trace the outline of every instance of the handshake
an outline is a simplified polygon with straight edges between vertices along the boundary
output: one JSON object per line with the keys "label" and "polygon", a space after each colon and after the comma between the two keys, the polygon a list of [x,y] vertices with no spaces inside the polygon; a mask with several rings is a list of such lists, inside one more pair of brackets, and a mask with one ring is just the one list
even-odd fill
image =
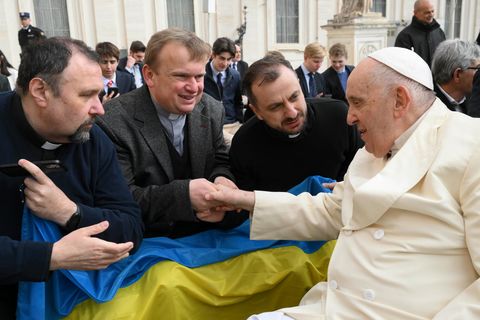
{"label": "handshake", "polygon": [[195,179],[190,181],[189,187],[190,199],[194,210],[198,219],[207,222],[219,222],[223,220],[226,211],[240,210],[243,209],[251,211],[253,209],[254,199],[254,193],[245,191],[239,190],[235,183],[227,178],[220,176],[218,176],[213,183],[205,179]]}

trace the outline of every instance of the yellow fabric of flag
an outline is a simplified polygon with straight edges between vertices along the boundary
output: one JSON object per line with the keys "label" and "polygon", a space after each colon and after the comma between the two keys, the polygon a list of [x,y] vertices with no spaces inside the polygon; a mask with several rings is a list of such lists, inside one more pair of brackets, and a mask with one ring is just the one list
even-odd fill
{"label": "yellow fabric of flag", "polygon": [[88,300],[76,306],[72,313],[64,319],[73,320],[153,319],[172,320],[200,320],[223,319],[231,320],[245,319],[252,314],[297,305],[304,294],[315,284],[326,279],[328,264],[336,241],[329,241],[314,253],[308,254],[297,247],[293,246],[265,249],[243,254],[225,261],[195,268],[189,268],[172,261],[162,261],[150,268],[141,279],[128,287],[120,289],[113,300],[101,304]]}

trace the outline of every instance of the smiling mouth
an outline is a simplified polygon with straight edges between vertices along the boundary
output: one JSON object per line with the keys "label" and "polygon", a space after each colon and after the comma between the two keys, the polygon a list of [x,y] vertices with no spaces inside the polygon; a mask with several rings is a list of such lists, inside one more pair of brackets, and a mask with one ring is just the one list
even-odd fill
{"label": "smiling mouth", "polygon": [[186,100],[190,100],[195,99],[197,95],[196,94],[194,95],[179,95],[182,99]]}

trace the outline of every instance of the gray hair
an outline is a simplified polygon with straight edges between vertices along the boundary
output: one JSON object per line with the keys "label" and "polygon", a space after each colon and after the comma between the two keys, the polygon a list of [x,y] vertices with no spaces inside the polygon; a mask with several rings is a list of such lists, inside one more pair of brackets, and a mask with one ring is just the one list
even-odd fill
{"label": "gray hair", "polygon": [[457,68],[464,70],[471,66],[476,60],[480,59],[480,47],[476,44],[458,39],[447,40],[440,43],[434,54],[432,62],[432,72],[435,82],[439,84],[443,84],[447,83],[451,80],[454,73]]}
{"label": "gray hair", "polygon": [[383,63],[378,63],[378,67],[372,73],[373,77],[372,81],[374,85],[385,86],[384,94],[391,94],[391,89],[401,85],[405,86],[410,92],[413,106],[425,109],[431,105],[435,99],[435,93],[431,90],[423,85],[397,72]]}

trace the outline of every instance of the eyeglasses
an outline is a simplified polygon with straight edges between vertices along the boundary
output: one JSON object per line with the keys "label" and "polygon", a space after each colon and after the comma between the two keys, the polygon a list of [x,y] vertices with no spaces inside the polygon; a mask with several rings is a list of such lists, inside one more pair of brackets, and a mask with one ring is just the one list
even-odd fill
{"label": "eyeglasses", "polygon": [[476,70],[480,70],[480,65],[473,67],[467,67],[466,69]]}

